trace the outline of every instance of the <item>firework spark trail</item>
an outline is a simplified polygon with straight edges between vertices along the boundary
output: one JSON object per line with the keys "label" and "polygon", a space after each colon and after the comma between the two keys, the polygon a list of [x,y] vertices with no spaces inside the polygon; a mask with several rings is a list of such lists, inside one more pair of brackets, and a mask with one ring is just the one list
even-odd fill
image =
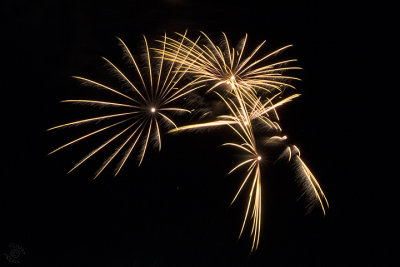
{"label": "firework spark trail", "polygon": [[250,212],[252,221],[251,235],[253,236],[252,245],[252,251],[258,247],[260,237],[261,215],[261,184],[260,163],[262,158],[257,150],[255,137],[252,129],[252,125],[248,111],[240,94],[240,90],[234,88],[234,92],[239,103],[239,107],[234,101],[229,102],[220,95],[221,98],[228,107],[233,117],[233,120],[237,121],[236,128],[231,124],[227,124],[240,138],[244,143],[227,143],[223,144],[239,148],[244,153],[246,154],[245,160],[236,165],[230,172],[231,173],[242,167],[250,165],[247,170],[247,174],[231,203],[232,204],[234,202],[244,186],[250,178],[251,184],[251,189],[245,214],[239,236],[239,238],[242,234]]}
{"label": "firework spark trail", "polygon": [[[324,214],[326,214],[326,208],[329,208],[329,203],[323,191],[316,178],[306,164],[302,159],[300,155],[300,151],[297,146],[294,145],[290,146],[286,146],[286,147],[277,160],[287,158],[288,162],[293,164],[297,172],[297,176],[299,183],[303,186],[304,194],[310,199],[309,204],[310,208],[318,202]],[[279,142],[286,140],[286,138],[277,137],[273,137]]]}
{"label": "firework spark trail", "polygon": [[[300,94],[294,94],[276,103],[271,102],[275,97],[268,99],[263,103],[258,99],[252,103],[246,102],[242,100],[245,104],[251,111],[247,114],[248,120],[259,120],[265,124],[268,128],[275,129],[281,129],[277,126],[277,122],[270,119],[268,114],[273,111],[275,115],[276,109],[277,108],[291,101],[295,98],[300,96]],[[244,118],[244,115],[240,121],[232,115],[218,115],[216,121],[188,125],[177,127],[169,131],[171,133],[183,131],[188,130],[192,130],[204,128],[208,128],[222,126],[232,125],[241,123],[242,120],[245,125],[249,122]],[[218,95],[223,99],[223,98],[219,93]],[[251,103],[253,106],[250,106]],[[278,93],[276,96],[280,94]]]}
{"label": "firework spark trail", "polygon": [[[77,99],[61,101],[66,103],[87,104],[93,106],[120,108],[128,111],[79,120],[59,125],[48,129],[52,130],[72,126],[77,126],[100,121],[112,121],[108,125],[77,138],[53,150],[49,154],[56,152],[64,148],[98,134],[125,124],[125,128],[107,140],[88,154],[76,164],[69,172],[72,171],[101,150],[117,139],[122,139],[122,142],[104,162],[100,169],[95,173],[95,179],[118,155],[123,154],[123,158],[117,165],[113,174],[117,175],[135,148],[139,146],[139,165],[141,164],[151,139],[155,140],[156,145],[161,149],[161,131],[165,128],[169,129],[177,126],[168,113],[175,113],[190,112],[189,110],[174,105],[176,101],[193,91],[199,89],[201,85],[195,85],[196,79],[187,82],[182,79],[186,74],[187,68],[177,62],[164,60],[165,46],[159,51],[161,58],[155,58],[151,56],[149,46],[145,36],[144,38],[147,72],[143,72],[126,44],[118,37],[119,42],[125,56],[133,66],[140,83],[135,83],[119,68],[107,58],[103,58],[112,71],[121,81],[129,86],[129,92],[122,93],[121,90],[84,77],[72,76],[76,79],[89,86],[104,90],[130,103],[102,101],[93,99]],[[129,137],[123,137],[126,133]],[[112,120],[120,119],[116,122]]]}

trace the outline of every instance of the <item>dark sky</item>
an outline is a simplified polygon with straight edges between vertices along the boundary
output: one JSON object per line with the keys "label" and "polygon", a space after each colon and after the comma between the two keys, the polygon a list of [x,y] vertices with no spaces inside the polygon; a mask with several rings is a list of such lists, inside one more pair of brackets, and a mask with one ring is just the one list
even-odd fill
{"label": "dark sky", "polygon": [[[377,39],[379,10],[364,4],[330,1],[259,1],[194,1],[178,0],[118,1],[7,1],[2,4],[1,14],[6,21],[2,37],[2,111],[3,153],[0,195],[3,223],[0,229],[0,266],[14,266],[5,257],[12,250],[9,246],[15,243],[24,249],[25,255],[14,256],[23,266],[390,266],[394,257],[389,249],[390,229],[385,185],[390,178],[381,166],[386,160],[380,146],[391,146],[381,142],[383,120],[379,109],[375,109],[381,95],[374,71],[378,54]],[[133,160],[116,179],[107,171],[94,182],[91,178],[101,159],[94,160],[70,175],[64,173],[79,159],[73,151],[46,156],[51,149],[68,139],[63,132],[47,133],[46,129],[78,115],[58,102],[71,97],[80,88],[69,76],[90,74],[99,69],[100,56],[119,57],[116,35],[134,47],[143,34],[154,39],[164,33],[181,32],[187,29],[195,33],[201,29],[215,37],[223,30],[234,41],[248,33],[253,46],[266,39],[270,50],[289,44],[294,44],[287,55],[298,59],[303,70],[297,74],[303,81],[296,84],[301,97],[281,110],[283,128],[292,143],[297,145],[324,189],[331,206],[324,218],[318,208],[307,214],[289,170],[283,166],[265,168],[262,236],[259,250],[251,255],[248,234],[237,240],[243,213],[244,201],[228,207],[241,177],[225,175],[235,162],[232,151],[217,147],[225,141],[223,132],[165,136],[163,151],[150,151],[140,169]]]}

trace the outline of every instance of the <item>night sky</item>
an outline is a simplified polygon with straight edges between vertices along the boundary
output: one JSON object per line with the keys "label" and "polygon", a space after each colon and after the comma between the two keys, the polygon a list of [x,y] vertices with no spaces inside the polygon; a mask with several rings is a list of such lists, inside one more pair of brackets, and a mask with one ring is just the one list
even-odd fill
{"label": "night sky", "polygon": [[[395,178],[384,166],[390,165],[381,149],[392,145],[379,137],[385,136],[383,111],[375,108],[387,92],[378,86],[374,69],[378,55],[378,11],[375,7],[334,1],[261,1],[190,1],[186,0],[132,1],[4,1],[0,15],[7,20],[1,36],[3,69],[1,73],[2,113],[2,152],[0,188],[0,203],[3,224],[0,228],[0,266],[279,266],[393,266],[395,261],[389,243],[392,234],[388,203],[390,199],[384,198],[388,181]],[[263,170],[263,221],[260,246],[256,253],[250,253],[251,241],[247,232],[238,240],[245,204],[244,198],[229,207],[241,177],[225,175],[237,163],[234,151],[218,146],[227,141],[225,130],[164,136],[162,152],[151,148],[140,168],[132,159],[117,177],[112,177],[112,167],[93,182],[93,174],[107,155],[97,157],[70,174],[65,174],[89,147],[77,145],[72,149],[46,156],[48,152],[68,141],[70,137],[64,131],[46,132],[51,127],[85,115],[58,101],[84,94],[84,89],[70,75],[101,77],[96,72],[104,67],[101,55],[118,60],[120,52],[115,36],[120,36],[134,51],[143,33],[151,40],[159,37],[164,33],[183,32],[186,28],[195,35],[200,29],[217,38],[223,30],[234,43],[247,33],[253,47],[266,39],[268,52],[291,43],[295,46],[282,54],[286,58],[296,58],[303,69],[295,74],[303,81],[294,83],[302,96],[280,109],[281,125],[290,142],[301,149],[303,157],[321,184],[331,204],[326,216],[317,208],[308,213],[291,169],[283,164],[270,165]],[[14,265],[7,258],[15,244],[22,248],[14,258],[20,262]]]}

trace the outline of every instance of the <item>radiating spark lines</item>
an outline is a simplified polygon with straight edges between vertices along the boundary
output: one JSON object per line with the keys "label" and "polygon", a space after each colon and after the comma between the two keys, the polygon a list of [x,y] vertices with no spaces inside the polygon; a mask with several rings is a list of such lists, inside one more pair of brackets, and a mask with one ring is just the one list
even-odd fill
{"label": "radiating spark lines", "polygon": [[[118,155],[123,154],[114,173],[117,175],[134,149],[139,146],[139,166],[142,162],[151,139],[155,141],[161,150],[161,128],[167,128],[177,127],[170,114],[183,112],[190,113],[187,109],[175,106],[175,102],[202,85],[194,86],[195,80],[186,82],[182,79],[186,72],[185,67],[173,61],[165,62],[163,54],[160,58],[156,58],[151,55],[146,38],[144,37],[147,72],[143,71],[138,67],[138,63],[124,42],[119,37],[118,39],[125,55],[128,57],[136,72],[136,78],[140,83],[136,83],[110,60],[103,58],[117,76],[131,87],[129,92],[124,93],[119,89],[87,78],[76,76],[72,76],[87,85],[102,89],[121,98],[121,102],[113,102],[90,99],[80,99],[66,100],[62,102],[122,108],[130,112],[122,112],[70,122],[53,127],[47,130],[52,130],[72,126],[113,119],[121,120],[77,138],[53,150],[49,154],[53,153],[71,145],[121,124],[127,125],[124,129],[113,136],[89,153],[72,168],[70,172],[78,167],[115,140],[122,139],[122,144],[118,146],[112,154],[95,174],[95,179]],[[176,68],[180,73],[171,71]]]}

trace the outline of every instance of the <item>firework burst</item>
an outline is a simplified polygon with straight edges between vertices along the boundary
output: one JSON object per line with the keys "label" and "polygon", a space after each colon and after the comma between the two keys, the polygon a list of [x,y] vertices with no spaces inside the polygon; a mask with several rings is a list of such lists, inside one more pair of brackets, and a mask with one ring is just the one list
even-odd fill
{"label": "firework burst", "polygon": [[245,170],[244,177],[231,203],[233,204],[246,185],[250,183],[250,189],[243,221],[239,236],[241,236],[247,223],[251,220],[252,250],[257,248],[260,240],[262,195],[261,184],[261,170],[262,156],[258,147],[254,124],[256,121],[271,129],[280,130],[279,124],[270,119],[269,113],[276,113],[276,108],[290,101],[299,95],[294,95],[275,103],[269,98],[264,104],[256,100],[251,107],[244,99],[240,90],[233,86],[232,97],[225,97],[219,93],[215,92],[226,106],[229,113],[228,115],[222,115],[218,116],[216,121],[204,123],[188,125],[172,129],[170,132],[177,132],[187,130],[218,127],[219,126],[227,126],[233,131],[240,141],[238,142],[228,142],[223,144],[223,146],[230,146],[238,149],[244,160],[238,163],[228,174],[241,169]]}
{"label": "firework burst", "polygon": [[273,57],[282,51],[293,45],[288,45],[274,51],[264,54],[260,52],[266,41],[261,42],[254,50],[247,52],[247,41],[248,37],[247,33],[235,48],[230,43],[225,33],[222,33],[223,39],[220,45],[213,42],[209,36],[203,32],[198,38],[193,41],[187,37],[187,31],[183,34],[177,33],[179,39],[176,40],[169,37],[165,40],[159,40],[159,42],[166,46],[165,59],[177,61],[189,68],[187,72],[199,79],[198,83],[208,82],[208,92],[224,84],[228,85],[227,89],[235,87],[240,89],[244,93],[246,98],[253,99],[259,91],[269,93],[276,90],[281,90],[285,87],[294,87],[286,81],[299,79],[295,77],[289,76],[282,74],[286,71],[299,69],[301,68],[288,65],[298,60],[294,59],[279,61],[272,61]]}
{"label": "firework burst", "polygon": [[[295,87],[288,83],[289,80],[299,80],[298,78],[282,75],[284,71],[299,69],[301,68],[286,65],[297,60],[289,60],[267,63],[272,57],[290,46],[286,46],[265,55],[257,60],[255,56],[266,41],[256,47],[248,56],[243,56],[247,40],[246,34],[236,50],[230,44],[227,37],[223,32],[223,45],[217,45],[202,31],[202,36],[206,40],[204,45],[199,44],[200,37],[193,42],[185,34],[178,34],[181,40],[175,40],[171,38],[165,38],[161,43],[167,48],[166,59],[176,60],[187,67],[189,73],[197,79],[196,83],[205,84],[208,88],[207,92],[215,91],[227,108],[228,114],[217,116],[216,120],[210,122],[187,125],[176,128],[169,132],[176,132],[186,130],[201,129],[222,126],[229,126],[242,142],[238,143],[227,143],[223,144],[238,148],[244,155],[245,160],[237,164],[229,173],[241,168],[247,167],[243,180],[232,202],[236,200],[239,194],[247,183],[251,184],[247,205],[239,237],[242,235],[245,226],[250,216],[251,220],[252,250],[258,247],[260,236],[262,195],[261,190],[261,175],[260,166],[262,158],[256,144],[256,125],[261,125],[270,130],[281,132],[282,130],[278,122],[279,118],[276,108],[285,104],[296,98],[300,94],[295,94],[277,101],[281,96],[284,87]],[[310,204],[318,201],[325,215],[325,206],[330,206],[318,182],[300,156],[299,150],[294,146],[287,146],[280,158],[285,157],[296,166],[301,183],[310,199]],[[272,136],[267,140],[283,140],[278,136]],[[217,92],[222,90],[221,94]]]}
{"label": "firework burst", "polygon": [[73,167],[69,172],[75,169],[112,142],[118,139],[123,140],[96,173],[95,178],[119,155],[123,155],[115,170],[115,175],[117,175],[135,148],[139,146],[139,166],[143,160],[150,140],[154,140],[156,146],[161,150],[161,141],[162,127],[166,129],[177,127],[170,114],[179,113],[191,113],[187,109],[176,106],[176,102],[192,91],[198,89],[200,85],[194,86],[195,81],[186,82],[182,79],[186,72],[183,66],[173,61],[165,61],[163,54],[165,47],[160,50],[162,56],[156,59],[151,56],[147,40],[144,36],[145,54],[144,64],[147,70],[143,71],[124,42],[118,38],[124,54],[128,58],[130,65],[134,68],[138,82],[134,83],[125,73],[108,59],[103,58],[112,71],[123,84],[129,86],[129,92],[123,93],[121,89],[116,89],[109,86],[83,77],[73,76],[78,80],[87,85],[104,90],[120,98],[122,102],[112,102],[86,99],[65,100],[61,102],[96,105],[103,107],[123,108],[125,112],[119,112],[103,116],[94,117],[62,124],[47,130],[51,130],[103,121],[112,121],[108,125],[73,140],[61,146],[49,153],[49,155],[71,145],[117,126],[125,125],[123,129],[89,153],[77,163]]}

